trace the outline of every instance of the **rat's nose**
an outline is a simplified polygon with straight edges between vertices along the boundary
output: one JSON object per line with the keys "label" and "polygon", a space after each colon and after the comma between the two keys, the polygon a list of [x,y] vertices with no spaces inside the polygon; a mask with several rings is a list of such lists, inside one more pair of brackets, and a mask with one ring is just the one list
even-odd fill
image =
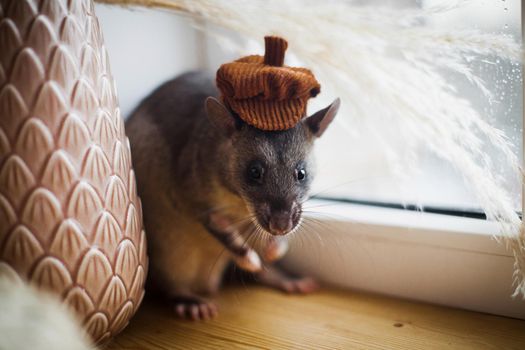
{"label": "rat's nose", "polygon": [[291,213],[287,211],[283,211],[285,212],[273,213],[269,221],[269,228],[271,233],[275,235],[283,235],[287,233],[292,230],[293,226],[292,217]]}

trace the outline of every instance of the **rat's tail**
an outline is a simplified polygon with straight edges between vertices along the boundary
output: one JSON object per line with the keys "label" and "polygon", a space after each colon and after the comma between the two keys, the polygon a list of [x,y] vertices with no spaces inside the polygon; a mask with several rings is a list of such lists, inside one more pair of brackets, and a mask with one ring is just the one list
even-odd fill
{"label": "rat's tail", "polygon": [[84,350],[95,349],[90,344],[88,336],[83,331],[72,313],[56,297],[22,284],[0,277],[0,349],[33,350],[37,349],[46,350]]}

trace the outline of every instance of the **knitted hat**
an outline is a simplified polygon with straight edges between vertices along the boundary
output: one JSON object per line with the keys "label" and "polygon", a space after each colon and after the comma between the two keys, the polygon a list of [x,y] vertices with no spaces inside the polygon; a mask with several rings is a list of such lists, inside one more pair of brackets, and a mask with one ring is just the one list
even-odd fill
{"label": "knitted hat", "polygon": [[314,97],[320,92],[320,85],[309,69],[283,66],[287,42],[280,37],[268,36],[265,39],[265,56],[253,55],[241,58],[233,62],[221,65],[217,73],[217,85],[221,93],[222,101],[246,123],[260,129],[269,131],[284,130],[291,128],[297,124],[306,114],[306,105],[309,98]]}

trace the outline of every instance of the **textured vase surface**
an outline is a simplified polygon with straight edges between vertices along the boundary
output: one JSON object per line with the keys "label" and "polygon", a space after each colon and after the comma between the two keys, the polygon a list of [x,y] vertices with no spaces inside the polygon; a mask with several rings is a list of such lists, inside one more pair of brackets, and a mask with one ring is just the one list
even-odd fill
{"label": "textured vase surface", "polygon": [[130,149],[119,110],[115,85],[112,77],[100,27],[91,0],[0,0],[0,274],[16,280],[26,280],[35,285],[59,294],[76,312],[95,341],[104,341],[124,328],[137,309],[143,297],[147,265],[145,234],[143,230],[141,207],[131,163]]}

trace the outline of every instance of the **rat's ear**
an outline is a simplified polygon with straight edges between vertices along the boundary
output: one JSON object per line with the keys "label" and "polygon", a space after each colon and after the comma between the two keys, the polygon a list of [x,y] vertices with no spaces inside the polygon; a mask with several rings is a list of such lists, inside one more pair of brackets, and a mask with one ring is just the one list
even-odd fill
{"label": "rat's ear", "polygon": [[208,97],[205,102],[205,109],[208,117],[214,126],[220,129],[228,136],[231,136],[236,129],[237,126],[235,116],[230,112],[226,106],[214,97]]}
{"label": "rat's ear", "polygon": [[315,113],[304,121],[311,131],[316,137],[320,137],[325,131],[328,126],[332,121],[336,115],[339,109],[340,105],[340,99],[338,98],[327,107]]}

